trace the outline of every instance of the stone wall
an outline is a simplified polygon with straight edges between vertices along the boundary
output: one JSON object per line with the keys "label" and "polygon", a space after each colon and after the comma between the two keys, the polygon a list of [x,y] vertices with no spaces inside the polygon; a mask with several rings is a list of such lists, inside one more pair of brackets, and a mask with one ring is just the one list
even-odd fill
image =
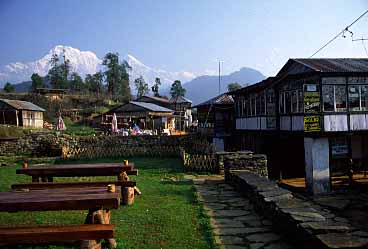
{"label": "stone wall", "polygon": [[306,198],[301,198],[292,194],[290,191],[280,188],[276,183],[245,170],[229,170],[225,172],[225,178],[228,183],[232,185],[249,198],[252,202],[258,212],[265,217],[273,221],[275,228],[284,233],[289,235],[288,238],[298,244],[298,248],[313,249],[337,248],[341,249],[352,248],[368,248],[368,233],[358,229],[351,224],[347,219],[338,216],[331,211],[322,206],[318,205]]}
{"label": "stone wall", "polygon": [[267,159],[266,155],[260,154],[254,154],[250,151],[239,151],[235,152],[228,152],[218,153],[219,157],[223,157],[223,163],[225,171],[234,170],[243,170],[248,171],[263,177],[268,177],[267,163]]}
{"label": "stone wall", "polygon": [[190,150],[207,151],[206,143],[202,141],[203,139],[197,135],[177,136],[121,136],[117,135],[111,136],[81,136],[57,135],[53,133],[33,133],[20,138],[11,140],[0,141],[0,155],[28,156],[32,157],[36,156],[59,156],[65,158],[94,158],[105,157],[128,156],[160,156],[164,157],[171,156],[179,157],[182,149]]}

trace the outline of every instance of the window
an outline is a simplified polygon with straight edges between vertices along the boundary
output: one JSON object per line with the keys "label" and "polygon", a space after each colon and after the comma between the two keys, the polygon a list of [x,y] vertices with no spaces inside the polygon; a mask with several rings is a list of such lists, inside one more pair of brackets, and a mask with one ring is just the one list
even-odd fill
{"label": "window", "polygon": [[336,110],[334,110],[338,112],[342,111],[346,111],[347,110],[346,93],[346,89],[345,85],[336,85],[335,87],[334,85],[335,91],[335,104]]}
{"label": "window", "polygon": [[323,99],[323,110],[327,112],[332,111],[339,112],[346,111],[347,109],[347,101],[346,86],[344,85],[323,85],[322,89]]}
{"label": "window", "polygon": [[266,113],[266,94],[264,93],[262,93],[259,98],[260,102],[260,113],[261,115],[265,115]]}
{"label": "window", "polygon": [[349,107],[350,110],[354,111],[358,111],[361,109],[360,106],[360,87],[356,85],[354,86],[349,86],[348,89]]}
{"label": "window", "polygon": [[262,96],[261,94],[257,96],[256,100],[257,100],[256,108],[257,112],[256,110],[257,115],[262,115],[263,113],[262,107],[265,105],[263,104],[262,106],[263,99],[263,94]]}
{"label": "window", "polygon": [[285,92],[285,113],[289,114],[290,112],[291,114],[291,92]]}
{"label": "window", "polygon": [[253,116],[257,115],[257,111],[256,113],[257,108],[256,97],[254,97],[251,99],[252,103],[252,115],[253,113],[252,117]]}
{"label": "window", "polygon": [[285,107],[284,109],[285,105],[284,98],[284,94],[282,91],[279,95],[279,111],[281,114],[285,113]]}
{"label": "window", "polygon": [[368,86],[366,85],[362,86],[361,87],[361,110],[365,111],[368,110]]}
{"label": "window", "polygon": [[334,86],[332,85],[324,85],[322,86],[323,104],[323,110],[327,112],[328,111],[334,111]]}
{"label": "window", "polygon": [[296,91],[292,91],[291,96],[291,105],[292,111],[293,113],[297,113],[299,111],[298,108],[298,90],[294,90]]}
{"label": "window", "polygon": [[303,97],[303,92],[304,91],[300,90],[298,92],[298,111],[299,113],[303,113],[304,109],[303,100],[304,102]]}

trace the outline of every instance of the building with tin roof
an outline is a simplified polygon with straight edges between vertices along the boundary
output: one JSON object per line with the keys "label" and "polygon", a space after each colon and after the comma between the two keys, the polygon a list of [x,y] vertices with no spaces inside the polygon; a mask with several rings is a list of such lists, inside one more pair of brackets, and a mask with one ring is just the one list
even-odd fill
{"label": "building with tin roof", "polygon": [[0,99],[0,124],[13,125],[30,128],[43,128],[43,114],[45,111],[44,109],[30,102],[25,101],[4,99]]}
{"label": "building with tin roof", "polygon": [[209,100],[192,107],[197,109],[198,129],[197,127],[198,132],[209,137],[209,138],[218,150],[228,150],[231,143],[226,141],[230,137],[233,132],[233,120],[234,102],[232,96],[226,93],[224,93]]}
{"label": "building with tin roof", "polygon": [[331,177],[341,175],[347,175],[351,168],[356,172],[368,169],[368,104],[368,59],[353,58],[342,59],[289,59],[275,77],[271,77],[256,84],[229,93],[234,97],[235,119],[234,143],[239,149],[252,151],[266,154],[268,159],[269,172],[271,176],[286,178],[305,177],[308,190],[312,193],[323,193],[331,190]]}

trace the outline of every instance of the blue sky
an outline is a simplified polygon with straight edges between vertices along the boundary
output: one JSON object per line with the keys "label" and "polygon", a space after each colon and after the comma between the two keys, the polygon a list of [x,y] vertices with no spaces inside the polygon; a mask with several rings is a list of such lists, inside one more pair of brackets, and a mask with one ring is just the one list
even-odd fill
{"label": "blue sky", "polygon": [[[100,59],[108,52],[118,52],[122,55],[131,54],[149,66],[170,71],[189,71],[198,75],[217,72],[216,58],[224,60],[223,66],[225,74],[245,66],[257,69],[267,76],[275,74],[290,57],[308,57],[368,8],[368,0],[308,0],[304,1],[276,0],[228,0],[122,0],[118,1],[66,0],[31,0],[0,0],[0,65],[18,61],[25,62],[39,59],[56,45],[67,45],[83,50],[94,51]],[[349,36],[345,38],[340,38],[315,57],[368,57],[361,42],[352,42]],[[350,29],[354,32],[354,38],[368,37],[368,14]]]}

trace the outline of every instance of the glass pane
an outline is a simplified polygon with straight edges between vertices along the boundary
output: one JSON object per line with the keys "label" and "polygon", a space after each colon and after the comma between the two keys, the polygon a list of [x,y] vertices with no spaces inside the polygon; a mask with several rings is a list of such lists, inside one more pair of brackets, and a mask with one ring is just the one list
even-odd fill
{"label": "glass pane", "polygon": [[291,92],[286,92],[285,95],[285,102],[286,112],[287,114],[291,113]]}
{"label": "glass pane", "polygon": [[360,110],[359,91],[359,86],[350,86],[348,87],[349,95],[348,93],[349,101],[349,109],[353,111],[358,111]]}
{"label": "glass pane", "polygon": [[304,104],[303,97],[303,93],[300,89],[298,92],[298,109],[299,107],[298,112],[301,113],[302,113],[304,109],[303,102]]}
{"label": "glass pane", "polygon": [[326,85],[322,86],[323,106],[323,110],[326,111],[334,111],[334,92],[333,87],[335,86],[329,85]]}
{"label": "glass pane", "polygon": [[348,77],[348,84],[368,84],[368,77]]}
{"label": "glass pane", "polygon": [[346,91],[346,87],[344,86],[339,85],[337,86],[336,84],[335,89],[335,95],[336,111],[338,112],[345,111],[347,110],[346,106],[346,102],[347,96]]}
{"label": "glass pane", "polygon": [[280,113],[284,113],[284,93],[280,93],[279,98],[279,111]]}
{"label": "glass pane", "polygon": [[256,99],[255,97],[253,98],[252,99],[252,108],[253,116],[257,115],[256,110],[257,106]]}
{"label": "glass pane", "polygon": [[325,77],[323,78],[322,79],[322,84],[345,84],[346,80],[346,78],[344,77]]}
{"label": "glass pane", "polygon": [[291,100],[292,104],[292,111],[293,113],[297,113],[298,111],[298,91],[296,90],[292,92]]}
{"label": "glass pane", "polygon": [[363,111],[364,111],[368,110],[368,87],[367,85],[363,85],[362,87],[361,85],[361,106]]}
{"label": "glass pane", "polygon": [[261,94],[259,98],[260,112],[260,114],[264,115],[265,113],[265,99],[266,101],[265,96],[265,94]]}
{"label": "glass pane", "polygon": [[261,102],[263,98],[262,99],[262,95],[259,95],[255,98],[256,102],[256,115],[258,115],[262,114],[261,111]]}

